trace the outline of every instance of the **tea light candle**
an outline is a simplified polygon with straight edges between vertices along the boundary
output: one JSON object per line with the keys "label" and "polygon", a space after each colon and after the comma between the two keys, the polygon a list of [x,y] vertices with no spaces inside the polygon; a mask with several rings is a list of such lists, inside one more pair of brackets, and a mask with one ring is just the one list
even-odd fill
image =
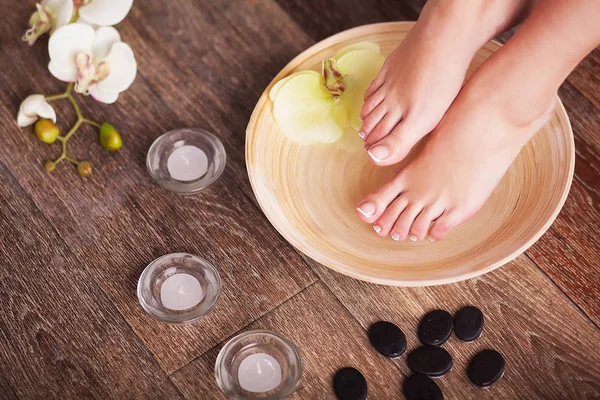
{"label": "tea light candle", "polygon": [[238,369],[238,380],[241,388],[249,392],[258,393],[262,393],[270,391],[280,386],[282,379],[282,373],[280,365],[274,357],[264,353],[257,353],[249,356],[242,361]]}
{"label": "tea light candle", "polygon": [[181,181],[190,181],[198,179],[204,175],[205,175],[208,169],[208,158],[204,151],[195,146],[189,145],[184,145],[174,150],[169,156],[167,163],[167,168],[171,177],[176,180]]}
{"label": "tea light candle", "polygon": [[180,273],[169,276],[163,283],[160,290],[161,300],[164,307],[176,311],[186,310],[195,306],[200,303],[204,296],[203,290],[198,279],[191,275],[184,273]]}

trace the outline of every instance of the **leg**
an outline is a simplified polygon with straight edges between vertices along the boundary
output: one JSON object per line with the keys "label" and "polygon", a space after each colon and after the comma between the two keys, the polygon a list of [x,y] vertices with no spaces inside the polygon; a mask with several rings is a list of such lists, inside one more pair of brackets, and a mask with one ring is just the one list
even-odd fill
{"label": "leg", "polygon": [[460,90],[471,60],[476,51],[491,38],[516,24],[529,10],[531,0],[480,1],[476,0],[430,0],[425,6],[418,22],[402,43],[388,58],[382,69],[367,91],[361,115],[363,126],[359,134],[365,142],[365,147],[374,162],[379,165],[391,165],[401,160],[419,140],[436,126]]}
{"label": "leg", "polygon": [[366,198],[360,207],[369,207],[375,210],[369,218],[357,213],[366,222],[373,223],[380,235],[391,234],[394,239],[400,240],[409,237],[415,241],[429,236],[433,240],[440,240],[453,228],[471,217],[485,202],[521,149],[548,119],[558,87],[580,60],[600,42],[600,3],[596,0],[582,0],[575,2],[564,2],[560,0],[542,0],[529,18],[511,40],[488,60],[471,78],[439,124],[429,136],[424,148],[394,179]]}

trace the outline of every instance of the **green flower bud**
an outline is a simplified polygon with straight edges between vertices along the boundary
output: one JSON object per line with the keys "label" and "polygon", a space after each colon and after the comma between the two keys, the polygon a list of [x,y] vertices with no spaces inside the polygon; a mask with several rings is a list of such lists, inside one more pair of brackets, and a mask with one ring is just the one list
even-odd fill
{"label": "green flower bud", "polygon": [[87,161],[83,161],[78,164],[77,169],[78,172],[80,176],[85,177],[90,176],[92,173],[92,166],[90,162]]}
{"label": "green flower bud", "polygon": [[34,129],[36,134],[37,138],[41,141],[48,144],[55,142],[60,132],[58,127],[50,120],[46,119],[40,119],[35,125]]}
{"label": "green flower bud", "polygon": [[56,168],[56,164],[52,161],[49,160],[44,163],[44,167],[48,173],[49,173],[53,172]]}
{"label": "green flower bud", "polygon": [[102,147],[108,151],[114,151],[119,150],[122,146],[122,140],[120,135],[118,131],[111,125],[107,123],[103,123],[100,128],[100,132],[99,137]]}

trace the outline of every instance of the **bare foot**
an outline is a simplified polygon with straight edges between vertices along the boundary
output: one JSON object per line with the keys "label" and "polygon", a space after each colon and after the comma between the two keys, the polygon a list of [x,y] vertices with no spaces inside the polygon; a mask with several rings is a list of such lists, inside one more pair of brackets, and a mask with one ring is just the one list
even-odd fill
{"label": "bare foot", "polygon": [[[555,97],[547,98],[537,106],[530,100],[535,98],[519,91],[519,87],[508,87],[501,80],[493,62],[484,66],[470,80],[434,131],[429,136],[422,151],[391,180],[365,198],[357,209],[357,215],[364,221],[372,224],[376,233],[381,236],[391,235],[394,240],[422,240],[427,237],[432,241],[444,238],[451,229],[464,222],[479,210],[497,185],[522,148],[530,139],[548,120],[554,107]],[[518,104],[516,97],[521,99],[527,106]]]}
{"label": "bare foot", "polygon": [[423,137],[434,129],[461,89],[469,64],[476,51],[493,36],[510,26],[522,12],[527,2],[522,0],[513,0],[495,4],[483,2],[463,4],[459,2],[443,0],[427,2],[417,23],[401,44],[387,59],[382,69],[365,94],[365,101],[361,113],[363,125],[358,135],[365,141],[365,148],[375,164],[384,166],[395,164],[406,156],[412,147]]}

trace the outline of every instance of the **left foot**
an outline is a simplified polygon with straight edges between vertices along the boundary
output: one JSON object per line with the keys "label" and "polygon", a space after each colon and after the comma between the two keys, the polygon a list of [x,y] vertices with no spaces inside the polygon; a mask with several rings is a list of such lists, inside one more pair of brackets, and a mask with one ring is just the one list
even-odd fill
{"label": "left foot", "polygon": [[519,84],[511,85],[498,78],[499,74],[492,61],[470,80],[434,131],[430,135],[421,152],[388,182],[365,198],[357,209],[357,215],[364,221],[372,224],[376,233],[381,236],[391,235],[394,240],[421,240],[428,238],[432,241],[442,240],[450,230],[469,219],[480,209],[499,182],[522,148],[530,139],[549,119],[555,103],[555,97],[541,100],[519,90]]}

